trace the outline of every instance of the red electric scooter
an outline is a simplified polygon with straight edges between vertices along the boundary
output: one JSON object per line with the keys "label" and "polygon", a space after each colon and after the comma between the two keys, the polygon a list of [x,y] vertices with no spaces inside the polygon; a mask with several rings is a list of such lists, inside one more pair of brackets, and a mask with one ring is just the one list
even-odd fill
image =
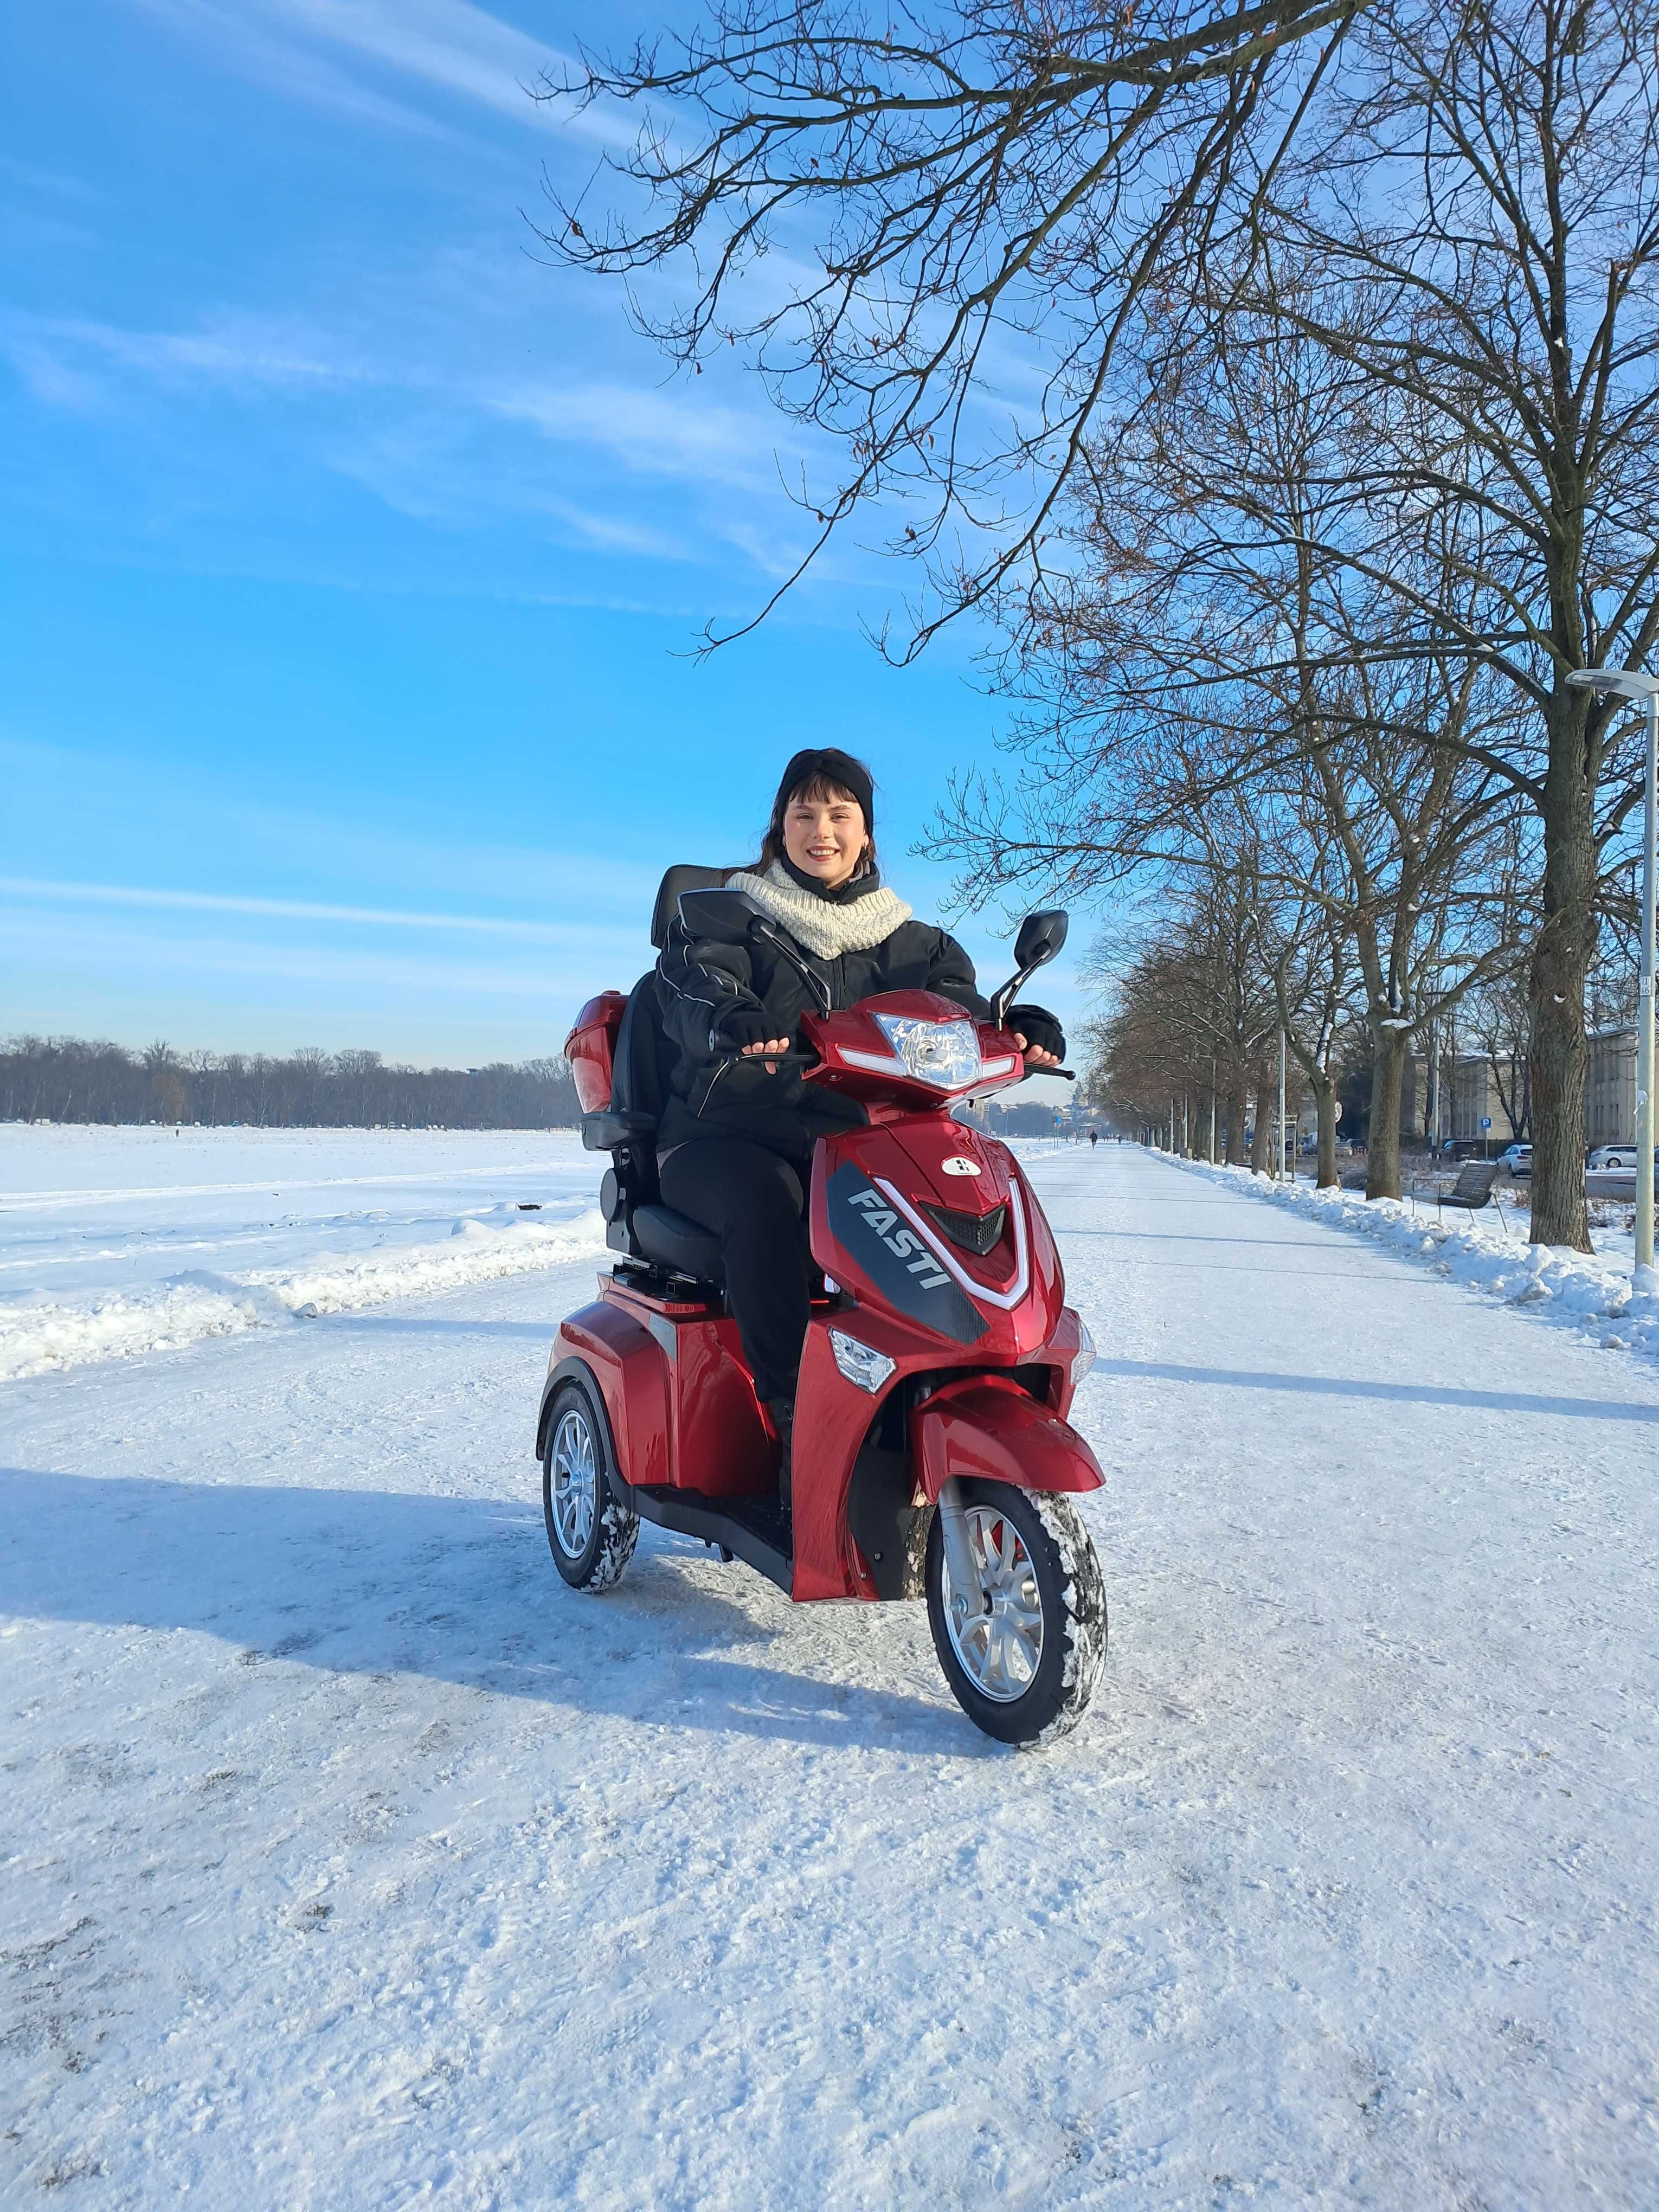
{"label": "red electric scooter", "polygon": [[[793,1532],[778,1501],[778,1443],[757,1398],[721,1291],[718,1240],[659,1201],[653,1141],[667,1063],[654,970],[626,998],[611,992],[586,1006],[566,1044],[585,1108],[584,1142],[612,1155],[600,1200],[617,1261],[594,1302],[563,1321],[554,1342],[537,1429],[549,1544],[569,1584],[599,1590],[617,1583],[634,1550],[641,1518],[694,1536],[759,1570],[796,1601],[925,1599],[943,1672],[969,1717],[1000,1741],[1031,1745],[1066,1733],[1086,1710],[1103,1660],[1108,1623],[1098,1560],[1070,1497],[1102,1486],[1100,1466],[1066,1417],[1094,1346],[1065,1297],[1060,1262],[1041,1207],[1009,1149],[949,1115],[951,1105],[1022,1080],[1024,1061],[1002,1021],[1019,986],[1064,943],[1066,915],[1031,915],[1016,940],[1017,975],[996,995],[990,1024],[927,991],[898,991],[802,1018],[803,1050],[787,1055],[805,1078],[861,1101],[870,1124],[820,1139],[811,1178],[810,1248],[823,1279],[812,1304],[793,1425]],[[677,868],[664,878],[652,935],[660,947],[676,903],[694,938],[730,941],[757,934],[792,957],[791,943],[743,892],[718,889],[721,871]]]}

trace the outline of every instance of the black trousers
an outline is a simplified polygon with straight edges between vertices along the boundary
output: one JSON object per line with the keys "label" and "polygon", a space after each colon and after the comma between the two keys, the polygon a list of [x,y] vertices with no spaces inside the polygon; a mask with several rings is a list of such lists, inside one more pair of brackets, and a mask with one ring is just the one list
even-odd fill
{"label": "black trousers", "polygon": [[805,1174],[781,1155],[747,1139],[721,1137],[692,1139],[670,1152],[660,1165],[663,1202],[720,1237],[724,1263],[726,1294],[760,1399],[793,1398],[810,1315],[810,1250],[805,1218]]}

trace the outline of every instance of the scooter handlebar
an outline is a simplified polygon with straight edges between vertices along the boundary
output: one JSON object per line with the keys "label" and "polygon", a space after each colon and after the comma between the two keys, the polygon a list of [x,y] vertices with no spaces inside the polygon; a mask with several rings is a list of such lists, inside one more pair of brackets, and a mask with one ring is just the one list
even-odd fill
{"label": "scooter handlebar", "polygon": [[752,1060],[769,1068],[797,1066],[813,1067],[822,1064],[818,1054],[794,1049],[775,1053],[747,1052],[731,1048],[720,1050],[713,1055],[716,1060],[735,1063],[746,1060]]}

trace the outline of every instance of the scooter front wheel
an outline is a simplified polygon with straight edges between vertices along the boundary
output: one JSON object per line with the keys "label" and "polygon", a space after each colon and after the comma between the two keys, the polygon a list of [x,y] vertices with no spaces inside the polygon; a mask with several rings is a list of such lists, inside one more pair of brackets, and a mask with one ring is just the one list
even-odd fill
{"label": "scooter front wheel", "polygon": [[1052,1742],[1075,1727],[1088,1707],[1103,1662],[1107,1638],[1107,1612],[1099,1562],[1086,1529],[1069,1498],[994,1482],[963,1480],[959,1486],[977,1586],[961,1592],[953,1587],[937,1513],[928,1536],[925,1586],[930,1626],[941,1667],[959,1704],[978,1727],[999,1741],[1030,1747]]}
{"label": "scooter front wheel", "polygon": [[561,1576],[571,1586],[600,1592],[619,1581],[634,1551],[639,1531],[638,1516],[618,1504],[609,1484],[605,1445],[585,1390],[574,1381],[562,1384],[550,1410],[544,1464],[544,1506],[550,1547]]}

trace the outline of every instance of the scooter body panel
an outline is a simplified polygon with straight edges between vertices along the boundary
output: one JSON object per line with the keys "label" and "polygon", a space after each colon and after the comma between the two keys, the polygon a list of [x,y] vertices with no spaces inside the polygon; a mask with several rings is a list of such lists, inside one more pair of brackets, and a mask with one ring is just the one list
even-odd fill
{"label": "scooter body panel", "polygon": [[564,1319],[556,1335],[549,1374],[568,1358],[583,1360],[599,1387],[621,1471],[630,1484],[660,1485],[670,1481],[671,1410],[668,1389],[668,1364],[663,1352],[641,1317],[610,1295],[611,1285],[601,1278],[599,1299]]}
{"label": "scooter body panel", "polygon": [[623,1480],[636,1486],[679,1488],[709,1498],[769,1496],[777,1488],[777,1454],[758,1408],[735,1322],[719,1308],[704,1303],[653,1297],[613,1277],[601,1279],[599,1300],[562,1322],[554,1345],[553,1363],[573,1355],[585,1358],[601,1389]]}
{"label": "scooter body panel", "polygon": [[[1008,1147],[940,1114],[845,1133],[820,1143],[813,1176],[811,1231],[814,1256],[828,1274],[856,1296],[860,1310],[918,1327],[935,1348],[937,1364],[1012,1364],[1030,1358],[1053,1338],[1064,1304],[1063,1273],[1046,1220]],[[963,1247],[929,1208],[981,1221],[1002,1211],[995,1244],[982,1254]]]}

